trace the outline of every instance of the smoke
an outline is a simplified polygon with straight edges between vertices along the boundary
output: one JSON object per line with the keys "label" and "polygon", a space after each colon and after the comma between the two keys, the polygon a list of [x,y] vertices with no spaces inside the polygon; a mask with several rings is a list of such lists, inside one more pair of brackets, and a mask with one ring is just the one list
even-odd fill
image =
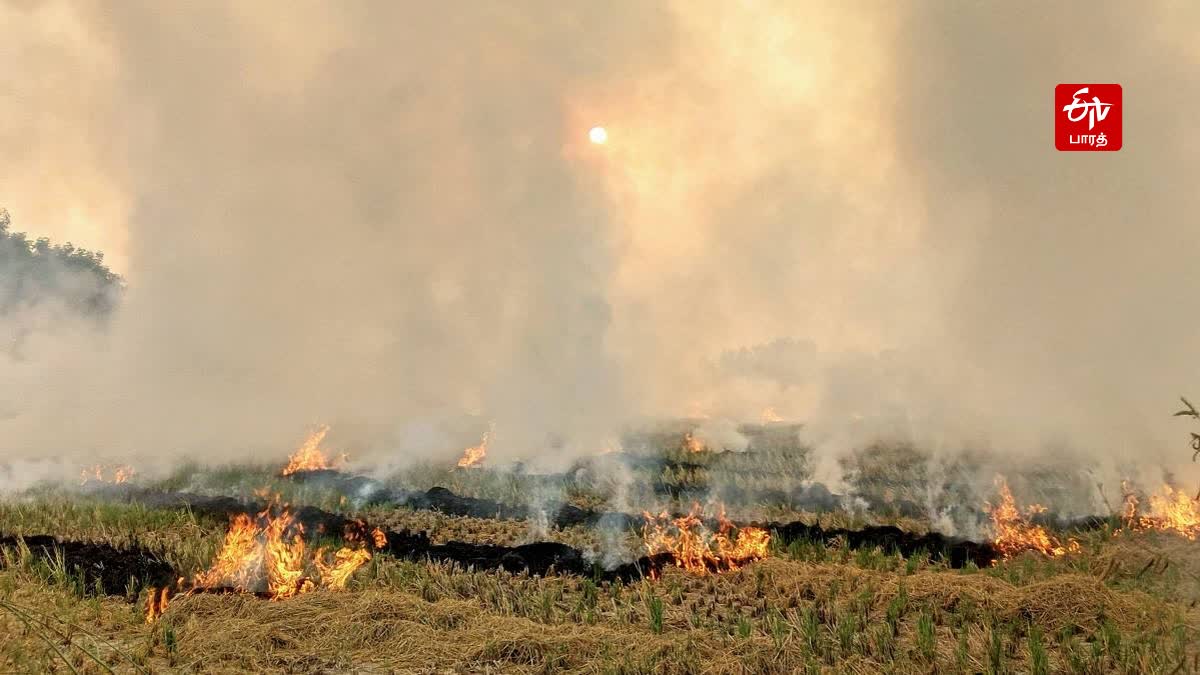
{"label": "smoke", "polygon": [[[1014,457],[1043,456],[1054,447],[1115,467],[1121,456],[1166,463],[1187,457],[1183,428],[1169,420],[1173,398],[1200,384],[1200,315],[1188,310],[1200,279],[1194,222],[1200,136],[1191,121],[1200,93],[1193,9],[1074,2],[1041,9],[918,2],[884,12],[854,3],[527,3],[446,11],[411,3],[91,4],[45,2],[0,7],[19,38],[0,47],[14,64],[0,84],[21,96],[2,100],[0,198],[23,228],[109,250],[129,286],[107,334],[46,343],[19,412],[1,421],[4,456],[94,454],[211,460],[282,456],[313,422],[330,423],[332,444],[384,463],[455,451],[477,441],[478,418],[496,422],[490,456],[552,469],[600,449],[633,418],[703,413],[716,420],[754,420],[767,406],[804,427],[831,473],[838,457],[878,439],[899,439],[941,453],[981,447]],[[1125,148],[1112,154],[1057,153],[1050,138],[1053,85],[1081,81],[1120,82],[1125,90]],[[608,129],[607,145],[590,145],[586,130],[599,123]],[[737,445],[733,426],[712,424]]]}

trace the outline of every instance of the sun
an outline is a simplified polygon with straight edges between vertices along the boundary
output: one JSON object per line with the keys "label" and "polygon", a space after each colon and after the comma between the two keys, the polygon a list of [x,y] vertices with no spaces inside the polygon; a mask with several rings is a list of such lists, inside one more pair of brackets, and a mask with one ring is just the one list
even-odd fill
{"label": "sun", "polygon": [[595,126],[590,129],[588,133],[589,140],[594,144],[600,145],[605,144],[608,138],[608,134],[605,128],[601,126]]}

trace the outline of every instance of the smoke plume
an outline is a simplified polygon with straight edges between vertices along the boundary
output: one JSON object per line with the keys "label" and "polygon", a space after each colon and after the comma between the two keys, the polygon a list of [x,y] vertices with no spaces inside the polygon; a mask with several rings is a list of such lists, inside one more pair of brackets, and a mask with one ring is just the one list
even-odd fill
{"label": "smoke plume", "polygon": [[[833,457],[878,440],[900,440],[940,453],[976,447],[1023,459],[1070,451],[1091,464],[1186,462],[1185,430],[1168,418],[1177,395],[1200,387],[1196,178],[1200,178],[1200,138],[1192,114],[1200,100],[1200,53],[1193,38],[1200,11],[1188,6],[1064,3],[1037,9],[985,4],[526,2],[448,9],[415,3],[74,3],[47,1],[0,5],[8,33],[0,101],[0,199],[21,228],[107,251],[128,287],[104,334],[49,332],[35,362],[0,363],[5,379],[21,369],[20,409],[0,420],[3,457],[108,455],[215,460],[283,455],[312,423],[330,423],[345,450],[389,462],[454,453],[478,439],[480,420],[495,421],[494,456],[551,467],[603,449],[633,419],[702,414],[714,420],[757,420],[767,406],[805,427],[805,438]],[[1055,83],[1121,82],[1125,97],[1125,146],[1117,153],[1058,153],[1053,148],[1051,106]],[[605,125],[608,143],[589,144],[587,130]]]}

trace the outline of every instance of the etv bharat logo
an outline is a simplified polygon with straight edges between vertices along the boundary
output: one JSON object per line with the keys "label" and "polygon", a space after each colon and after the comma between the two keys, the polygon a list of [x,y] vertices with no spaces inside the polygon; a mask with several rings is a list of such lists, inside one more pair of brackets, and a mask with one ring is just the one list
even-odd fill
{"label": "etv bharat logo", "polygon": [[1122,148],[1122,90],[1119,84],[1058,84],[1055,89],[1055,145],[1059,151],[1116,151]]}

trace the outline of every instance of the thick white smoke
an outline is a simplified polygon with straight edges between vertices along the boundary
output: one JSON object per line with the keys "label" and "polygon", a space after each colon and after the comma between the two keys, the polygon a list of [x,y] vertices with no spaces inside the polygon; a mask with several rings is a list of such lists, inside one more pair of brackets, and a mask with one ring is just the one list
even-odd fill
{"label": "thick white smoke", "polygon": [[[496,421],[495,456],[556,464],[601,449],[632,418],[702,413],[715,420],[757,419],[764,407],[808,424],[807,437],[830,455],[888,437],[939,450],[984,447],[1024,457],[1066,446],[1090,460],[1186,460],[1183,428],[1169,418],[1175,396],[1200,386],[1200,315],[1190,301],[1200,286],[1193,183],[1200,171],[1192,112],[1200,97],[1194,9],[1065,2],[1030,15],[1019,7],[914,2],[898,7],[783,2],[525,3],[440,9],[415,3],[7,4],[0,15],[20,38],[7,42],[2,111],[0,197],[21,227],[113,250],[129,289],[109,334],[48,350],[18,414],[0,421],[5,455],[94,453],[223,459],[286,451],[307,424],[326,421],[347,449],[389,461],[456,450],[473,439],[443,424],[469,414]],[[1057,154],[1050,135],[1053,86],[1066,81],[1116,81],[1126,89],[1125,148],[1105,155]],[[589,144],[587,129],[605,124],[608,144]]]}

